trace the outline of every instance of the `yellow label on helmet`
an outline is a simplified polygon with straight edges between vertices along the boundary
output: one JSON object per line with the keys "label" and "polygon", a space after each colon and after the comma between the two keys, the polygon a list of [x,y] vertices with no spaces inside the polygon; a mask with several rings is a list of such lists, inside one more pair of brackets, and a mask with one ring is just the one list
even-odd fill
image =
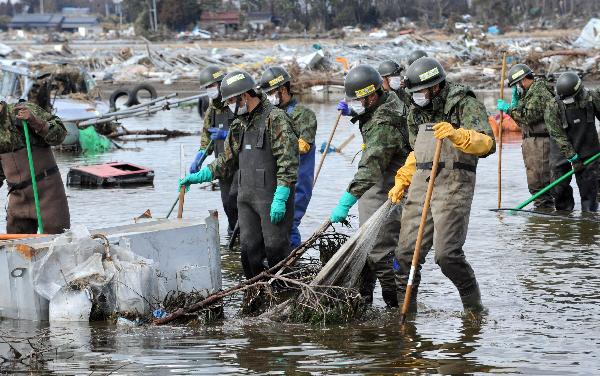
{"label": "yellow label on helmet", "polygon": [[272,87],[281,82],[285,80],[284,79],[283,75],[281,75],[273,79],[268,82],[269,86]]}
{"label": "yellow label on helmet", "polygon": [[525,74],[525,71],[522,69],[520,69],[520,70],[514,73],[511,77],[513,80],[519,77],[520,76]]}
{"label": "yellow label on helmet", "polygon": [[438,67],[434,67],[434,68],[430,70],[419,75],[419,78],[421,82],[425,81],[433,77],[438,74],[439,74],[439,70]]}
{"label": "yellow label on helmet", "polygon": [[240,80],[243,80],[245,77],[246,76],[242,73],[240,73],[238,74],[228,78],[226,81],[227,85],[230,85]]}
{"label": "yellow label on helmet", "polygon": [[376,91],[375,86],[372,84],[362,89],[357,90],[355,91],[355,95],[358,97],[363,97],[372,93]]}
{"label": "yellow label on helmet", "polygon": [[575,91],[577,91],[581,85],[581,79],[578,79],[578,81],[574,88]]}
{"label": "yellow label on helmet", "polygon": [[213,79],[216,79],[221,76],[225,74],[224,73],[223,71],[219,71],[217,72],[212,74]]}

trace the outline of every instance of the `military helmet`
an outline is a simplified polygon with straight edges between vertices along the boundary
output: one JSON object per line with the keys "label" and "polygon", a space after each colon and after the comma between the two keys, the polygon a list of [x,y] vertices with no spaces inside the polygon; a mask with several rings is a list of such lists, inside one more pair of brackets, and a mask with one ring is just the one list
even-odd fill
{"label": "military helmet", "polygon": [[379,74],[383,77],[395,75],[398,75],[403,69],[403,67],[399,65],[396,61],[392,60],[385,60],[379,65],[378,70]]}
{"label": "military helmet", "polygon": [[409,92],[416,92],[433,86],[445,80],[446,78],[446,73],[443,67],[436,59],[428,57],[423,57],[418,59],[409,66],[406,73],[407,78],[406,83],[406,90]]}
{"label": "military helmet", "polygon": [[220,82],[226,75],[226,71],[215,65],[211,65],[203,69],[200,73],[200,83],[201,87],[207,87],[212,84],[216,82]]}
{"label": "military helmet", "polygon": [[510,88],[527,76],[534,73],[527,65],[523,64],[514,64],[510,69],[508,73],[508,85]]}
{"label": "military helmet", "polygon": [[407,58],[408,65],[410,65],[417,60],[422,57],[426,57],[428,56],[426,52],[422,50],[415,50],[409,54],[408,59]]}
{"label": "military helmet", "polygon": [[289,74],[283,67],[279,66],[273,66],[266,69],[263,73],[260,82],[260,88],[265,91],[268,92],[277,88],[283,85],[288,82],[290,82],[291,78]]}
{"label": "military helmet", "polygon": [[378,90],[382,87],[383,80],[380,74],[371,65],[358,65],[349,71],[345,78],[344,84],[346,96],[347,99],[357,99],[365,97]]}
{"label": "military helmet", "polygon": [[255,89],[256,85],[255,81],[248,72],[241,70],[236,70],[227,74],[222,80],[220,90],[223,101],[239,95],[249,91]]}
{"label": "military helmet", "polygon": [[560,75],[556,83],[555,90],[560,99],[563,99],[574,96],[582,90],[583,86],[582,82],[580,78],[576,73],[572,72],[567,72]]}

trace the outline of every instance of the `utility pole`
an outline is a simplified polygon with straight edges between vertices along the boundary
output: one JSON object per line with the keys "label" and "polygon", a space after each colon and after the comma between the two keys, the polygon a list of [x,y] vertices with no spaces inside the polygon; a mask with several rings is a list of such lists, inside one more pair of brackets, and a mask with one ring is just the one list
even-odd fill
{"label": "utility pole", "polygon": [[157,9],[156,0],[152,0],[153,6],[154,25],[155,30],[153,31],[157,32],[158,30],[157,12]]}
{"label": "utility pole", "polygon": [[156,0],[150,0],[152,1],[147,3],[149,7],[149,11],[150,27],[151,31],[157,32],[158,30],[157,13]]}
{"label": "utility pole", "polygon": [[40,0],[40,13],[43,14],[44,14],[44,4],[43,0]]}

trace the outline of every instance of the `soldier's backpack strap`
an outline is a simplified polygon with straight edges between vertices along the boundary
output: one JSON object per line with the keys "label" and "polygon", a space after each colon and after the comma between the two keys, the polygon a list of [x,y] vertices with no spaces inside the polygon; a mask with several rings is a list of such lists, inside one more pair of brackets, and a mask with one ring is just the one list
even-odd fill
{"label": "soldier's backpack strap", "polygon": [[591,123],[593,126],[595,123],[595,116],[592,95],[588,92],[587,98],[586,109],[587,115],[586,113],[587,119],[587,123]]}
{"label": "soldier's backpack strap", "polygon": [[271,126],[271,121],[270,114],[274,107],[271,103],[267,103],[261,116],[260,125],[258,131],[258,135],[257,139],[256,148],[262,149],[264,146],[264,139],[266,136],[266,129]]}

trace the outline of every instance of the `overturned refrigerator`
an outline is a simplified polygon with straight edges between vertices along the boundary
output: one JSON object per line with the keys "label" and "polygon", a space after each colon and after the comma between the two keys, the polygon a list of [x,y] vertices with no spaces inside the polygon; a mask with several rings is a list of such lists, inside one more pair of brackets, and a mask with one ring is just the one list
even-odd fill
{"label": "overturned refrigerator", "polygon": [[147,316],[160,307],[160,303],[168,293],[179,292],[207,295],[222,289],[217,213],[213,211],[205,220],[183,219],[164,219],[88,231],[84,226],[76,226],[65,234],[17,241],[0,242],[0,318],[21,319],[37,321],[84,321],[122,315]]}

